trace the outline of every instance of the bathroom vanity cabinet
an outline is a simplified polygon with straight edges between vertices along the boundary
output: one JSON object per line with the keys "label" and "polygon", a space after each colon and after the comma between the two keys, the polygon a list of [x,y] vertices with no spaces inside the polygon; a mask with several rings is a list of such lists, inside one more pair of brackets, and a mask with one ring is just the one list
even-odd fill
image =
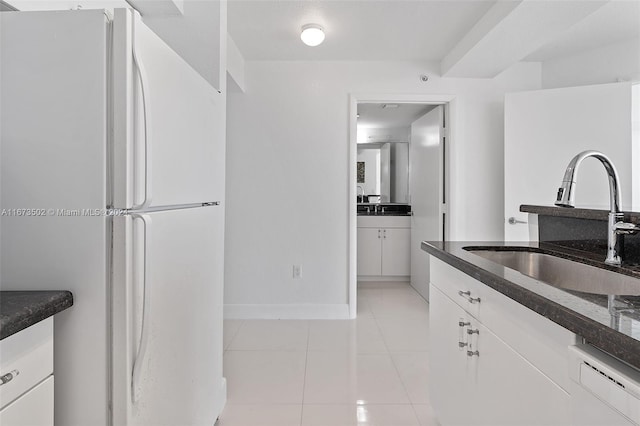
{"label": "bathroom vanity cabinet", "polygon": [[410,275],[410,251],[411,227],[410,216],[359,216],[357,231],[357,271],[359,277],[405,277]]}

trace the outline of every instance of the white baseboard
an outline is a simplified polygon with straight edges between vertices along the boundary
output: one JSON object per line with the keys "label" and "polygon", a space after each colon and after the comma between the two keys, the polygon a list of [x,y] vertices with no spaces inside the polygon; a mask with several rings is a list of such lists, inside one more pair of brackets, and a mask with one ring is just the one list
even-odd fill
{"label": "white baseboard", "polygon": [[429,286],[428,284],[418,283],[411,282],[410,284],[422,297],[425,301],[429,302]]}
{"label": "white baseboard", "polygon": [[358,282],[409,282],[411,278],[410,276],[360,276],[360,275],[356,277]]}
{"label": "white baseboard", "polygon": [[246,304],[224,304],[224,318],[227,319],[349,319],[349,304]]}

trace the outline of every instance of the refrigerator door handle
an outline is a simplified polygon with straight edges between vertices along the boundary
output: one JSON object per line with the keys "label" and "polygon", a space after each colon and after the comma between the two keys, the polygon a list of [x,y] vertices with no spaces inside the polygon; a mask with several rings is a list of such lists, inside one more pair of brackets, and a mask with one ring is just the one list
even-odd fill
{"label": "refrigerator door handle", "polygon": [[147,101],[147,94],[145,89],[145,85],[148,80],[146,71],[143,64],[140,60],[136,51],[135,40],[132,47],[133,57],[133,61],[139,78],[142,96],[143,116],[144,140],[145,154],[144,161],[145,173],[144,198],[141,204],[132,206],[134,210],[140,210],[146,208],[151,202],[151,147],[149,134],[150,130],[149,121],[150,121],[148,104]]}
{"label": "refrigerator door handle", "polygon": [[132,365],[132,401],[134,404],[140,399],[140,385],[143,367],[146,360],[150,330],[151,300],[151,292],[149,274],[150,256],[148,244],[150,236],[150,230],[151,218],[145,214],[132,214],[133,220],[139,220],[142,222],[144,231],[143,242],[143,285],[142,320],[140,336],[137,353]]}

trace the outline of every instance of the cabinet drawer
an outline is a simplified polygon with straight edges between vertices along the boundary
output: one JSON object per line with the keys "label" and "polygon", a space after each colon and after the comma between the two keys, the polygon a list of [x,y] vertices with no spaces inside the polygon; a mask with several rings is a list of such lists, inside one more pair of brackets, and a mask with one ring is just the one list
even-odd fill
{"label": "cabinet drawer", "polygon": [[53,426],[54,422],[54,379],[51,375],[50,377],[0,411],[0,423],[4,426]]}
{"label": "cabinet drawer", "polygon": [[[484,284],[472,278],[442,261],[430,255],[430,282],[464,310],[480,320],[480,312],[482,301],[479,303],[474,300],[481,296],[482,287],[486,287]],[[473,303],[469,300],[473,298]]]}
{"label": "cabinet drawer", "polygon": [[[431,257],[431,282],[463,309],[481,322],[486,327],[568,393],[570,385],[566,352],[568,346],[578,344],[578,336],[548,319],[436,258]],[[482,299],[479,303],[469,303],[466,297],[459,296],[458,291],[470,291],[470,297]]]}
{"label": "cabinet drawer", "polygon": [[357,216],[357,227],[362,228],[411,228],[411,216]]}
{"label": "cabinet drawer", "polygon": [[14,372],[11,380],[0,386],[0,408],[3,408],[24,393],[53,373],[53,316],[38,323],[0,341],[0,376]]}

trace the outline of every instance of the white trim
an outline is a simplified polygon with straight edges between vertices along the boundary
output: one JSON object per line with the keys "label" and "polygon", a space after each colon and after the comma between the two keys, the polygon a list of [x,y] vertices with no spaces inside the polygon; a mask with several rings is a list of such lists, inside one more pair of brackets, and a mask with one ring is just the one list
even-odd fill
{"label": "white trim", "polygon": [[410,276],[357,276],[358,283],[369,282],[410,282]]}
{"label": "white trim", "polygon": [[[433,95],[425,94],[354,93],[353,93],[349,97],[349,139],[348,188],[347,192],[348,196],[348,235],[347,248],[349,257],[347,274],[348,286],[349,318],[356,318],[357,312],[357,212],[356,175],[357,143],[357,106],[358,102],[379,103],[413,103],[443,105],[448,105],[447,126],[448,130],[447,157],[449,183],[447,197],[449,210],[451,205],[451,169],[453,165],[450,147],[454,140],[456,117],[455,111],[456,107],[456,95],[446,94]],[[451,236],[451,215],[448,213],[447,230]]]}
{"label": "white trim", "polygon": [[348,304],[226,304],[224,307],[224,318],[227,319],[350,319]]}

